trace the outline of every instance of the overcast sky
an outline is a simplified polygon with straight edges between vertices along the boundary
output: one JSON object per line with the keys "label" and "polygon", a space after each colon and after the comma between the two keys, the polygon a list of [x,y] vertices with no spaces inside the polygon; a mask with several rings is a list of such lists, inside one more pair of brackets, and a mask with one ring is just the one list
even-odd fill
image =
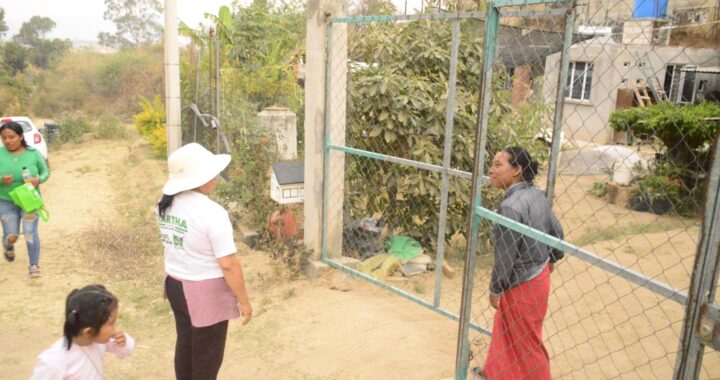
{"label": "overcast sky", "polygon": [[[51,38],[65,38],[81,41],[96,41],[98,33],[102,31],[113,32],[115,28],[113,23],[103,19],[105,5],[103,0],[0,0],[0,7],[5,9],[5,20],[9,28],[5,38],[11,37],[17,33],[22,24],[35,15],[51,18],[57,25],[50,35]],[[204,17],[205,13],[217,14],[219,7],[223,5],[231,6],[232,0],[177,0],[177,8],[178,18],[190,26],[196,26],[201,22],[208,24]],[[165,2],[161,0],[161,5]]]}
{"label": "overcast sky", "polygon": [[[103,19],[105,7],[103,0],[0,0],[0,7],[5,9],[5,20],[9,28],[5,36],[6,40],[17,33],[22,24],[35,15],[51,18],[57,25],[49,37],[54,38],[67,38],[74,41],[96,41],[98,33],[102,31],[114,32],[114,24]],[[219,7],[223,5],[231,6],[232,0],[177,0],[177,6],[178,18],[190,26],[195,28],[201,22],[208,23],[204,17],[205,13],[217,14]],[[408,13],[412,13],[413,6],[418,7],[421,0],[407,0]],[[406,0],[393,0],[400,13],[404,9]],[[161,0],[161,5],[165,2]],[[245,0],[248,4],[250,0]]]}

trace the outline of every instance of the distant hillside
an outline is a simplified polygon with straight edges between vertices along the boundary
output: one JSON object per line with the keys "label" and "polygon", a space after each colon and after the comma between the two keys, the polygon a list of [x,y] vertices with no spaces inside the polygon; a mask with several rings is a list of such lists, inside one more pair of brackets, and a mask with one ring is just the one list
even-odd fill
{"label": "distant hillside", "polygon": [[72,44],[72,50],[83,50],[87,49],[104,53],[108,53],[108,54],[116,52],[118,50],[111,48],[107,48],[109,47],[99,45],[98,40],[90,40],[75,39],[71,40]]}

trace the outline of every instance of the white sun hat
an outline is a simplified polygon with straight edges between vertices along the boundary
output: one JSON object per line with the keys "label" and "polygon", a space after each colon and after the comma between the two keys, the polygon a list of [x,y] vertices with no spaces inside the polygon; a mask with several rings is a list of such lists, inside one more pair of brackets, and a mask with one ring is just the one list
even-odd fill
{"label": "white sun hat", "polygon": [[180,192],[197,188],[207,183],[215,177],[227,167],[231,160],[231,156],[227,154],[214,154],[206,149],[202,145],[195,143],[190,143],[179,148],[168,157],[168,170],[169,178],[163,188],[164,195],[174,195]]}

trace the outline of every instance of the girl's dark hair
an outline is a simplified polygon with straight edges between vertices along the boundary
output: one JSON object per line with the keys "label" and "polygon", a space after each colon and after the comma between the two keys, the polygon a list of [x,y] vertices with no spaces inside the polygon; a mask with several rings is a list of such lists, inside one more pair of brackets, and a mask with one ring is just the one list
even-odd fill
{"label": "girl's dark hair", "polygon": [[175,195],[169,195],[163,194],[162,198],[160,200],[157,204],[157,208],[159,216],[164,217],[168,208],[172,205],[174,198]]}
{"label": "girl's dark hair", "polygon": [[13,131],[21,137],[21,143],[23,147],[27,148],[29,147],[24,137],[24,132],[22,127],[19,123],[12,121],[10,122],[4,123],[0,128],[0,133],[5,130],[9,129]]}
{"label": "girl's dark hair", "polygon": [[75,289],[67,296],[66,303],[64,330],[64,335],[66,339],[67,349],[70,350],[73,338],[79,335],[82,330],[87,327],[91,328],[93,334],[97,334],[101,328],[108,320],[113,311],[118,308],[118,299],[112,294],[102,285],[89,285],[79,289]]}
{"label": "girl's dark hair", "polygon": [[525,182],[532,183],[534,178],[538,171],[538,162],[534,160],[526,150],[520,147],[514,146],[505,148],[503,151],[510,155],[509,163],[514,167],[522,167],[521,176]]}

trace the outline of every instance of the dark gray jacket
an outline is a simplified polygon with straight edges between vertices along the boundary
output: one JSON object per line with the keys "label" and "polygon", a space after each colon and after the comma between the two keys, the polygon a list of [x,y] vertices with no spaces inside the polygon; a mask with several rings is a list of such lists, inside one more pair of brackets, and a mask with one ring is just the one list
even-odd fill
{"label": "dark gray jacket", "polygon": [[[553,263],[563,258],[564,253],[498,224],[493,229],[492,237],[494,245],[494,263],[491,280],[490,291],[495,294],[499,294],[535,277],[541,273],[548,261]],[[521,182],[510,187],[507,191],[498,211],[501,215],[560,239],[565,236],[562,227],[552,211],[543,191],[525,182]]]}

